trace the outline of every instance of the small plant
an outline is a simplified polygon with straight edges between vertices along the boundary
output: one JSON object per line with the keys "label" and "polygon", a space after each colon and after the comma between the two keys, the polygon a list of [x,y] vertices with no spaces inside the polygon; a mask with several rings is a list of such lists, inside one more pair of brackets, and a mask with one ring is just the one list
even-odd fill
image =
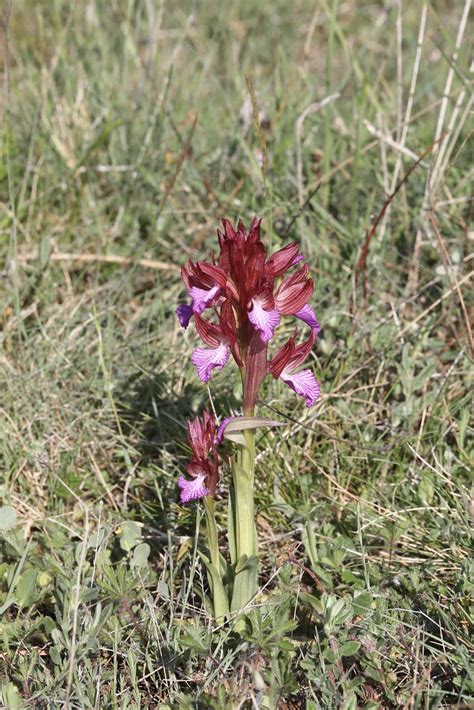
{"label": "small plant", "polygon": [[[178,306],[177,313],[181,327],[186,328],[193,317],[198,334],[208,347],[195,349],[191,358],[201,380],[207,383],[214,369],[223,369],[231,354],[240,370],[242,382],[243,416],[225,417],[219,427],[209,411],[188,424],[188,434],[192,455],[187,467],[188,477],[180,476],[178,483],[183,504],[202,497],[205,506],[210,559],[202,555],[208,571],[216,620],[221,621],[231,613],[237,615],[236,628],[241,629],[244,622],[240,613],[255,595],[258,588],[258,549],[254,507],[255,437],[257,428],[277,426],[281,423],[255,416],[260,387],[268,374],[282,380],[299,395],[305,397],[307,406],[313,406],[320,394],[319,384],[310,369],[299,369],[312,350],[320,327],[309,301],[313,293],[314,285],[297,243],[292,242],[269,257],[260,236],[261,220],[254,218],[247,233],[242,221],[235,229],[228,220],[223,220],[224,231],[218,230],[220,253],[208,262],[189,262],[181,271],[191,302]],[[229,489],[228,532],[230,563],[224,560],[219,552],[218,533],[214,511],[214,498],[219,480],[218,448],[224,438],[233,443],[235,451],[231,459],[232,479]],[[309,328],[309,336],[297,345],[297,330],[273,357],[269,357],[268,349],[283,316],[294,316]],[[204,312],[210,312],[212,320],[203,318]]]}

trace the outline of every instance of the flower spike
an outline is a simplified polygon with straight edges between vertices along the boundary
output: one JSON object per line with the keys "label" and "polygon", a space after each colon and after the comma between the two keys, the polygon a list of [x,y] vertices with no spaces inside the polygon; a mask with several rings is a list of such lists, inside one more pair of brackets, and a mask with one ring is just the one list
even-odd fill
{"label": "flower spike", "polygon": [[[255,411],[263,381],[269,375],[284,382],[296,393],[304,398],[308,407],[314,405],[320,395],[320,386],[311,369],[304,366],[319,333],[320,326],[310,302],[314,289],[313,279],[297,242],[291,242],[270,255],[261,237],[261,219],[253,218],[248,230],[240,219],[235,227],[225,218],[217,232],[219,253],[212,252],[206,262],[189,262],[180,270],[189,300],[177,306],[176,313],[181,327],[187,328],[192,319],[204,347],[196,347],[190,356],[199,378],[207,383],[215,369],[221,370],[232,356],[239,368],[243,386],[242,415],[224,418],[218,427],[213,415],[206,410],[187,425],[191,455],[184,475],[179,475],[178,484],[182,504],[203,498],[209,546],[202,558],[207,570],[216,621],[220,624],[233,612],[238,612],[232,621],[234,632],[245,630],[245,620],[241,613],[258,592],[258,547],[254,496],[256,431],[261,428],[282,426],[283,423],[260,417]],[[219,480],[218,448],[225,440],[232,476],[227,528],[231,563],[222,557],[214,500]],[[309,334],[298,343],[298,329],[272,357],[269,352],[282,320],[295,317]],[[236,446],[237,458],[231,455]]]}
{"label": "flower spike", "polygon": [[187,472],[191,479],[180,476],[178,483],[181,502],[186,503],[208,495],[215,496],[219,475],[218,460],[216,446],[217,442],[215,418],[205,409],[202,418],[197,417],[187,424],[188,432],[188,438],[192,454],[187,466]]}
{"label": "flower spike", "polygon": [[[284,316],[294,316],[310,327],[313,333],[318,334],[320,327],[313,309],[309,303],[314,287],[308,265],[299,263],[304,260],[297,242],[291,242],[269,256],[261,237],[261,219],[253,218],[248,231],[240,220],[235,228],[228,219],[222,219],[222,229],[217,230],[220,252],[206,262],[189,262],[182,270],[182,277],[192,303],[178,305],[177,314],[181,326],[186,329],[193,317],[199,335],[208,347],[194,349],[191,359],[201,380],[208,383],[214,369],[222,369],[232,354],[244,378],[244,405],[250,412],[254,409],[261,383],[268,372],[274,373],[279,354],[268,363],[267,348]],[[301,347],[293,344],[290,349],[292,370],[285,369],[288,384],[300,389],[301,376],[295,380],[294,360],[301,352]],[[307,397],[307,402],[311,402],[316,398],[312,395]],[[210,319],[204,316],[209,312],[213,313]],[[278,377],[286,365],[281,365]]]}

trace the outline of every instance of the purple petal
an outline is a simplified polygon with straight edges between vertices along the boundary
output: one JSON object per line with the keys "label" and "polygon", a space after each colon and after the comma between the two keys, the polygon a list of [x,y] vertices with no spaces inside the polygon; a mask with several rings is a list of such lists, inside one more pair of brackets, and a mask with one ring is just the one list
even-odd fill
{"label": "purple petal", "polygon": [[216,444],[220,444],[222,441],[224,435],[225,429],[230,422],[235,418],[233,417],[226,417],[219,426],[216,437]]}
{"label": "purple petal", "polygon": [[300,254],[301,255],[296,255],[292,262],[291,262],[290,266],[293,266],[299,263],[305,259],[304,255]]}
{"label": "purple petal", "polygon": [[186,329],[193,314],[193,309],[192,305],[185,304],[181,304],[176,308],[176,313],[180,324],[182,328]]}
{"label": "purple petal", "polygon": [[189,290],[189,294],[193,301],[193,311],[201,314],[209,303],[219,294],[220,290],[219,286],[215,286],[208,290],[205,289],[201,289],[197,287],[193,287]]}
{"label": "purple petal", "polygon": [[297,373],[289,372],[284,369],[281,375],[281,379],[292,389],[299,395],[304,396],[308,407],[313,406],[320,395],[320,386],[313,373],[309,369],[305,369]]}
{"label": "purple petal", "polygon": [[307,304],[295,314],[296,316],[307,324],[316,331],[316,334],[319,334],[320,330],[320,325],[317,319],[314,311],[310,304]]}
{"label": "purple petal", "polygon": [[266,343],[273,337],[275,328],[279,325],[281,316],[279,311],[275,309],[269,310],[264,309],[259,299],[252,299],[253,308],[248,314],[249,319],[256,329],[260,332],[261,340]]}
{"label": "purple petal", "polygon": [[221,343],[218,348],[213,348],[209,349],[199,348],[195,349],[191,357],[191,361],[196,367],[199,377],[203,382],[207,382],[210,378],[212,369],[218,367],[216,368],[222,369],[226,363],[229,357],[229,349],[225,343]]}
{"label": "purple petal", "polygon": [[206,477],[203,475],[199,475],[190,480],[186,479],[184,476],[180,476],[178,480],[178,485],[181,490],[180,493],[180,499],[183,504],[193,500],[201,498],[207,495],[209,492],[204,483]]}

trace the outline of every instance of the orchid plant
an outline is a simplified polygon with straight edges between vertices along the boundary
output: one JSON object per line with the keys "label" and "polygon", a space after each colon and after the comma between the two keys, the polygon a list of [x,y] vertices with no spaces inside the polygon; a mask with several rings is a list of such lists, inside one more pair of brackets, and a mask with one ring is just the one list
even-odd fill
{"label": "orchid plant", "polygon": [[[220,251],[207,262],[190,262],[182,268],[182,277],[191,302],[179,305],[176,312],[181,326],[186,329],[193,318],[198,335],[207,347],[196,347],[191,358],[200,379],[207,384],[215,369],[222,370],[232,356],[241,373],[243,416],[224,418],[220,426],[208,411],[188,424],[188,436],[192,454],[187,467],[187,477],[181,476],[178,482],[182,504],[202,498],[205,508],[210,558],[202,555],[208,571],[216,620],[222,621],[231,614],[237,615],[236,628],[242,628],[243,620],[239,614],[256,594],[258,586],[258,551],[254,503],[255,449],[256,428],[282,424],[255,415],[261,384],[268,375],[280,379],[312,406],[320,395],[319,385],[311,369],[300,369],[312,349],[321,327],[309,302],[315,287],[297,243],[293,242],[269,256],[260,234],[261,219],[254,218],[247,232],[241,220],[235,229],[228,220],[223,220],[223,231],[217,230]],[[228,536],[231,562],[226,562],[220,553],[214,507],[220,474],[218,448],[226,438],[236,447],[231,460],[232,478],[229,489]],[[284,316],[294,316],[310,331],[305,339],[297,344],[298,329],[273,356],[269,358],[269,346]]]}

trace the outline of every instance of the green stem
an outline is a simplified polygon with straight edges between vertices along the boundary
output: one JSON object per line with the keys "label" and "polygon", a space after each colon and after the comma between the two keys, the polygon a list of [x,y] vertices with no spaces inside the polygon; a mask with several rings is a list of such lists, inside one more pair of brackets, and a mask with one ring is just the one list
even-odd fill
{"label": "green stem", "polygon": [[214,499],[209,496],[205,496],[203,500],[206,514],[206,523],[210,556],[209,581],[211,588],[213,597],[214,615],[217,622],[222,623],[229,612],[229,601],[223,585],[221,567],[220,555],[218,543],[218,533],[214,510]]}
{"label": "green stem", "polygon": [[244,554],[250,557],[257,554],[257,542],[255,520],[254,491],[255,449],[255,430],[246,430],[244,433],[245,445],[241,446],[237,460],[237,464],[234,468],[234,479],[236,506],[236,522],[237,560],[241,558]]}
{"label": "green stem", "polygon": [[[256,430],[246,430],[243,432],[245,443],[240,448],[233,467],[234,505],[234,523],[236,546],[236,558],[234,583],[231,606],[231,612],[238,612],[244,609],[258,591],[258,573],[257,540],[255,520],[254,489],[255,449]],[[234,631],[243,632],[245,628],[245,620],[243,616],[239,616],[234,623]]]}
{"label": "green stem", "polygon": [[209,496],[205,496],[203,500],[206,514],[206,523],[210,556],[211,561],[218,571],[220,571],[220,562],[218,542],[218,535],[217,526],[214,513],[214,499]]}

